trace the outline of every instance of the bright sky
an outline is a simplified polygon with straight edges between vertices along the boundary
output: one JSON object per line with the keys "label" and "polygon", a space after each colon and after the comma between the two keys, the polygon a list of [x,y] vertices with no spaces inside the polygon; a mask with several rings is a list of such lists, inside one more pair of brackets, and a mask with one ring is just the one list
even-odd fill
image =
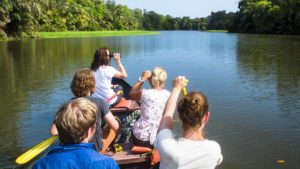
{"label": "bright sky", "polygon": [[238,4],[239,0],[115,0],[116,4],[120,4],[128,6],[131,9],[139,8],[140,9],[145,9],[148,11],[154,11],[157,13],[165,15],[169,15],[173,17],[178,17],[189,16],[190,18],[201,17],[205,17],[209,15],[212,11],[215,12],[222,10],[226,10],[226,12],[236,12],[238,9]]}

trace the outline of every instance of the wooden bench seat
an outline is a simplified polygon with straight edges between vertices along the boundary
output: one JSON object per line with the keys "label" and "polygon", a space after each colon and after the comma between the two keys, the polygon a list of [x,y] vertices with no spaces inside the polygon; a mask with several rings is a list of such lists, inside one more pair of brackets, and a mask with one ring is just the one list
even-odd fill
{"label": "wooden bench seat", "polygon": [[120,143],[121,147],[122,145],[123,150],[122,152],[118,152],[116,153],[112,151],[109,151],[105,153],[104,154],[111,157],[116,160],[118,164],[122,165],[123,164],[127,164],[138,163],[149,162],[150,165],[150,157],[148,156],[143,156],[140,154],[133,154],[131,151],[132,145],[133,147],[132,143]]}
{"label": "wooden bench seat", "polygon": [[126,100],[123,98],[122,98],[119,104],[118,104],[114,107],[109,110],[114,114],[116,114],[126,112],[132,112],[136,110],[140,109],[140,107],[137,101],[131,100]]}

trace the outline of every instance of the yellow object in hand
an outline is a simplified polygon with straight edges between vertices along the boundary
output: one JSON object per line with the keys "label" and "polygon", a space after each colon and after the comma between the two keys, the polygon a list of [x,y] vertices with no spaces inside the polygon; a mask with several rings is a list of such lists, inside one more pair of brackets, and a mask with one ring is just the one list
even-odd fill
{"label": "yellow object in hand", "polygon": [[[185,96],[187,95],[187,91],[185,86],[183,89],[182,87],[182,95]],[[188,79],[185,79],[185,83],[187,84],[188,83]]]}

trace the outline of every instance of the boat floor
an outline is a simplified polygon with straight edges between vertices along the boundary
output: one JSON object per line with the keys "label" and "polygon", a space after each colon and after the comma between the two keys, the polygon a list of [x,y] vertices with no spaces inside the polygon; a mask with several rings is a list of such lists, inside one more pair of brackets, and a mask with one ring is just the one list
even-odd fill
{"label": "boat floor", "polygon": [[121,169],[142,169],[153,168],[150,163],[150,157],[149,155],[135,154],[131,152],[131,149],[133,145],[132,143],[120,143],[121,147],[122,145],[123,150],[122,152],[118,152],[116,153],[113,151],[112,150],[105,153],[104,154],[111,157],[116,160],[118,164],[119,164]]}

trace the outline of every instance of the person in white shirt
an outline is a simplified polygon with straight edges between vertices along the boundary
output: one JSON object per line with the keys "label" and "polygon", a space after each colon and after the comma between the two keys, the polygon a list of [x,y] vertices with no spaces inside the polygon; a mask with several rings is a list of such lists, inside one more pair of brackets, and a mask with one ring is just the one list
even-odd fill
{"label": "person in white shirt", "polygon": [[[132,133],[131,137],[134,144],[135,145],[147,147],[153,147],[154,140],[156,139],[157,130],[159,125],[166,102],[170,94],[171,93],[164,88],[165,83],[167,78],[167,74],[165,70],[161,67],[155,67],[153,71],[144,71],[139,79],[139,81],[134,85],[130,91],[129,95],[130,95],[131,99],[140,101],[141,105],[141,114],[139,119],[137,120],[132,128]],[[149,80],[150,85],[152,89],[141,89],[142,85],[145,80]]]}
{"label": "person in white shirt", "polygon": [[206,139],[204,135],[204,128],[208,121],[210,113],[209,112],[209,106],[206,97],[200,92],[191,92],[182,98],[179,102],[177,108],[182,125],[183,132],[181,137],[178,139],[175,138],[172,130],[173,124],[173,115],[175,111],[178,98],[182,89],[186,86],[185,77],[183,76],[179,76],[173,80],[173,89],[167,102],[159,128],[157,138],[154,144],[155,148],[157,148],[159,152],[161,160],[160,165],[160,169],[213,169],[222,162],[223,158],[220,146],[217,142]]}
{"label": "person in white shirt", "polygon": [[[98,97],[105,100],[109,100],[109,104],[112,108],[113,107],[120,102],[121,96],[116,94],[118,91],[122,90],[122,87],[117,85],[112,85],[111,82],[113,77],[118,78],[126,78],[127,74],[125,69],[122,64],[121,61],[120,53],[113,53],[110,55],[108,48],[103,47],[105,48],[100,48],[96,50],[93,61],[91,65],[91,69],[93,70],[95,76],[96,82],[96,90],[93,94],[92,96],[97,97]],[[110,64],[110,56],[113,57],[116,64],[118,68],[118,70],[117,70],[113,67]]]}

